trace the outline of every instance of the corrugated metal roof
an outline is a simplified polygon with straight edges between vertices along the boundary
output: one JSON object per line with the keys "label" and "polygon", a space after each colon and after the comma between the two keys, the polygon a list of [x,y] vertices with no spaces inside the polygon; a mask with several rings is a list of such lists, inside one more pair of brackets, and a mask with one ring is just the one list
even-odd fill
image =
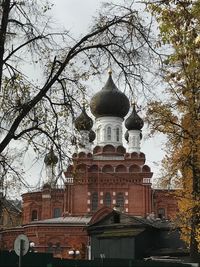
{"label": "corrugated metal roof", "polygon": [[47,224],[45,223],[50,224],[88,224],[91,219],[91,217],[81,216],[67,216],[65,217],[61,217],[49,219],[44,220],[34,221],[34,224]]}
{"label": "corrugated metal roof", "polygon": [[117,230],[104,231],[102,234],[98,235],[98,238],[107,238],[112,237],[110,238],[117,237],[123,237],[136,236],[143,232],[145,229],[146,228],[142,228],[138,229],[119,229],[121,230],[117,229]]}

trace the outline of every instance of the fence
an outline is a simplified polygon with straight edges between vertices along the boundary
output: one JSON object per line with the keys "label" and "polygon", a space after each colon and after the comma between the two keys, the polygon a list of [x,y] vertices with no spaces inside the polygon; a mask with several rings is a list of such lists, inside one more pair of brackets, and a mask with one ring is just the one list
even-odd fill
{"label": "fence", "polygon": [[[89,261],[90,260],[69,260],[63,259],[53,258],[52,254],[44,253],[29,253],[22,257],[22,267],[170,267],[188,267],[192,265],[180,263],[149,261],[140,261],[125,259],[97,259]],[[18,267],[18,256],[14,252],[2,251],[0,253],[0,267]]]}

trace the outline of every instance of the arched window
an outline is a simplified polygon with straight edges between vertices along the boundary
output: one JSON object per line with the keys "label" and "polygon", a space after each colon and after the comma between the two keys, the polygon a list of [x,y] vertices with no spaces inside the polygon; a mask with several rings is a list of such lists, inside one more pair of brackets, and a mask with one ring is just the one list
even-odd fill
{"label": "arched window", "polygon": [[94,192],[91,197],[91,209],[92,211],[96,211],[98,207],[98,193],[96,192]]}
{"label": "arched window", "polygon": [[37,210],[33,210],[32,213],[31,219],[32,221],[37,220],[38,220],[38,215]]}
{"label": "arched window", "polygon": [[61,253],[62,250],[59,242],[58,241],[55,245],[55,253],[59,253],[57,254]]}
{"label": "arched window", "polygon": [[118,142],[120,139],[120,129],[118,127],[116,130],[116,141]]}
{"label": "arched window", "polygon": [[107,140],[111,140],[111,127],[107,127]]}
{"label": "arched window", "polygon": [[165,209],[163,208],[159,208],[158,211],[158,218],[163,219],[165,218]]}
{"label": "arched window", "polygon": [[47,249],[47,253],[53,253],[53,245],[50,241],[47,245],[48,245]]}
{"label": "arched window", "polygon": [[105,206],[107,207],[111,207],[111,194],[108,192],[106,192],[104,199]]}
{"label": "arched window", "polygon": [[59,208],[54,208],[53,213],[53,218],[56,218],[61,217],[61,209]]}
{"label": "arched window", "polygon": [[50,242],[47,244],[46,252],[49,253],[54,253],[58,254],[62,252],[62,249],[60,243],[58,242],[54,243]]}
{"label": "arched window", "polygon": [[119,192],[121,193],[117,193],[116,198],[116,205],[122,208],[124,207],[124,197],[123,193]]}

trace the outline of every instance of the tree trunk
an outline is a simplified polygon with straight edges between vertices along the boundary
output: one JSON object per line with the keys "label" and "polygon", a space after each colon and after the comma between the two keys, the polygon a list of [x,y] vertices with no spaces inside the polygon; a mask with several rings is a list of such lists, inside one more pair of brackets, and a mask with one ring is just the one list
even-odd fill
{"label": "tree trunk", "polygon": [[198,152],[199,154],[198,148],[198,144],[193,148],[192,163],[193,183],[193,190],[192,195],[193,193],[193,198],[194,206],[192,210],[191,227],[190,247],[190,255],[191,261],[196,262],[200,262],[200,254],[198,251],[198,243],[196,239],[198,233],[197,229],[199,224],[200,224],[200,212],[198,203],[200,195],[200,171],[198,165]]}
{"label": "tree trunk", "polygon": [[200,262],[200,254],[198,252],[198,243],[196,239],[197,231],[197,227],[200,222],[198,214],[197,208],[194,208],[193,211],[191,223],[191,229],[190,246],[190,254],[191,262]]}
{"label": "tree trunk", "polygon": [[8,20],[10,9],[10,0],[4,0],[2,3],[2,16],[0,28],[0,90],[1,92],[2,82],[2,75],[4,62],[3,61],[5,47],[5,43],[7,30]]}

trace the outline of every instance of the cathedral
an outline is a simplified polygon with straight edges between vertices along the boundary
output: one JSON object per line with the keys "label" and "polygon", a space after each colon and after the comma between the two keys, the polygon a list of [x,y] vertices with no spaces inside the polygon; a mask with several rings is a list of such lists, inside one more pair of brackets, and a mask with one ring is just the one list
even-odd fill
{"label": "cathedral", "polygon": [[[33,247],[33,251],[53,253],[55,257],[68,258],[77,255],[81,259],[91,259],[91,241],[87,229],[92,224],[103,218],[113,210],[119,213],[132,218],[160,221],[170,220],[176,214],[177,206],[175,198],[167,191],[153,189],[151,181],[153,174],[150,167],[146,164],[146,157],[141,148],[142,130],[144,123],[142,119],[138,114],[135,104],[130,105],[127,96],[118,89],[113,80],[111,71],[109,72],[107,81],[102,89],[93,96],[90,101],[90,111],[94,119],[90,118],[84,104],[79,116],[74,120],[74,126],[78,132],[76,137],[77,143],[76,151],[72,156],[72,164],[68,166],[64,173],[65,177],[65,182],[63,187],[56,186],[55,171],[58,158],[52,147],[44,160],[46,168],[46,179],[41,188],[36,191],[26,193],[22,195],[23,205],[23,216],[21,225],[7,229],[1,229],[1,249],[12,250],[15,238],[20,234],[26,234]],[[126,149],[123,144],[127,142]],[[124,135],[122,129],[126,129]]]}

